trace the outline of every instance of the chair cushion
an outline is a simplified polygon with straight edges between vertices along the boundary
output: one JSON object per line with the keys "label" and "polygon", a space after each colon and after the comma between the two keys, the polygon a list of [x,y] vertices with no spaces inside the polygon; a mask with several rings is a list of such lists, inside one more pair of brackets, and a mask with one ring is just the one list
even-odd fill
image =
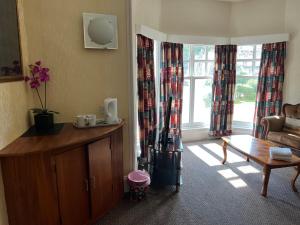
{"label": "chair cushion", "polygon": [[300,135],[300,119],[298,119],[286,117],[285,124],[283,130],[285,132],[287,132],[295,134]]}
{"label": "chair cushion", "polygon": [[289,104],[285,104],[283,108],[284,113],[286,116],[287,117],[291,118],[300,119],[300,104],[294,105]]}
{"label": "chair cushion", "polygon": [[294,134],[298,136],[300,136],[300,127],[296,128],[294,127],[290,127],[284,126],[283,131],[284,132]]}
{"label": "chair cushion", "polygon": [[268,140],[272,141],[285,145],[289,146],[293,148],[300,149],[300,136],[293,133],[283,132],[269,132],[267,138]]}

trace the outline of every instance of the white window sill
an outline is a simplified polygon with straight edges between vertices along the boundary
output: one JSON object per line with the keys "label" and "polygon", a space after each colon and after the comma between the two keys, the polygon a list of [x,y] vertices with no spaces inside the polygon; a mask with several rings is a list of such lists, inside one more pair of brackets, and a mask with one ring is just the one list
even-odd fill
{"label": "white window sill", "polygon": [[233,121],[232,127],[236,129],[239,129],[252,130],[253,126],[252,122],[245,122],[237,121]]}
{"label": "white window sill", "polygon": [[[211,139],[215,139],[213,138],[215,137],[209,136],[209,128],[207,127],[186,127],[182,128],[182,141],[185,142],[193,142]],[[252,126],[251,128],[249,127],[233,126],[233,133],[234,135],[239,134],[247,134],[251,135],[252,131]]]}
{"label": "white window sill", "polygon": [[191,127],[182,127],[182,131],[186,131],[197,130],[201,130],[206,131],[204,130],[209,130],[209,127],[195,126]]}

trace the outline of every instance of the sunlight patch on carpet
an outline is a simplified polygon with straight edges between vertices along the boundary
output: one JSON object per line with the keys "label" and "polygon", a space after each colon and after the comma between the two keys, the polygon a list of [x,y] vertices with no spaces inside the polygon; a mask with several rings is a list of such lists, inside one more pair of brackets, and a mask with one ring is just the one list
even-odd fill
{"label": "sunlight patch on carpet", "polygon": [[202,148],[200,146],[196,145],[190,145],[192,146],[187,146],[187,147],[191,152],[205,163],[210,166],[218,166],[223,164],[217,159]]}
{"label": "sunlight patch on carpet", "polygon": [[[210,143],[206,144],[203,144],[203,146],[211,151],[215,154],[222,158],[223,160],[224,155],[222,146],[215,143]],[[242,162],[246,160],[242,158],[242,157],[234,153],[227,149],[227,162],[229,163],[233,163]]]}
{"label": "sunlight patch on carpet", "polygon": [[241,171],[241,172],[245,174],[249,174],[260,173],[260,171],[254,167],[250,165],[246,165],[248,166],[241,166],[236,168]]}
{"label": "sunlight patch on carpet", "polygon": [[247,186],[247,185],[242,179],[238,178],[239,179],[229,180],[229,184],[230,183],[236,188],[242,188]]}
{"label": "sunlight patch on carpet", "polygon": [[231,169],[224,169],[226,170],[222,170],[216,171],[223,176],[223,177],[227,179],[239,177],[238,174],[234,173]]}

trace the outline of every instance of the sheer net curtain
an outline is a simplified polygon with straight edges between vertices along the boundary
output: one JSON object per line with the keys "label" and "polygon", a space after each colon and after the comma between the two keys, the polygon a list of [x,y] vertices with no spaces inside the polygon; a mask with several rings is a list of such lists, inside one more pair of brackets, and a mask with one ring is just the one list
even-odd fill
{"label": "sheer net curtain", "polygon": [[229,135],[232,133],[232,124],[234,104],[234,98],[236,79],[236,65],[237,45],[215,45],[215,69],[213,78],[212,93],[211,125],[210,126],[210,135],[218,137],[220,136]]}
{"label": "sheer net curtain", "polygon": [[262,118],[268,116],[279,115],[281,114],[283,95],[284,71],[285,67],[286,49],[286,42],[279,42],[275,43],[263,44],[262,51],[262,55],[259,74],[257,91],[256,100],[254,120],[253,131],[253,136],[260,138],[263,138],[263,128],[260,123]]}

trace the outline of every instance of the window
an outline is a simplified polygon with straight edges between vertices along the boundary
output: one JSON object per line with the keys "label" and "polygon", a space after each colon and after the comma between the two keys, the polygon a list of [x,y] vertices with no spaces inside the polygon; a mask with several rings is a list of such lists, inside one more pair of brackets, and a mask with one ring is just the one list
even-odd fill
{"label": "window", "polygon": [[238,46],[237,51],[236,77],[235,101],[234,105],[233,126],[237,127],[246,128],[252,128],[253,119],[255,107],[256,94],[258,78],[259,71],[261,58],[262,49],[262,45],[241,45],[243,46]]}
{"label": "window", "polygon": [[183,106],[182,119],[183,127],[199,127],[201,128],[208,127],[210,123],[211,102],[212,88],[212,81],[214,70],[214,46],[202,45],[184,45],[184,53],[183,57],[184,63],[184,81],[183,102]]}

